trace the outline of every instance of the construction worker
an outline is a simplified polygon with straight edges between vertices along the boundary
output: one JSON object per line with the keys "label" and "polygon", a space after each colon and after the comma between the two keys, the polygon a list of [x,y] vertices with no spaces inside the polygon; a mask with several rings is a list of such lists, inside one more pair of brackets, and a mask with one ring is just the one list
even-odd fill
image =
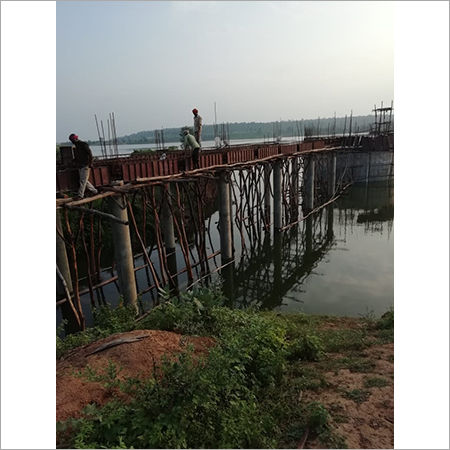
{"label": "construction worker", "polygon": [[191,111],[194,115],[194,136],[199,145],[200,146],[201,146],[201,142],[202,124],[202,117],[198,114],[198,110],[195,108]]}
{"label": "construction worker", "polygon": [[195,137],[190,134],[189,129],[185,129],[183,133],[184,133],[184,145],[185,149],[189,149],[188,148],[192,149],[192,160],[194,169],[198,169],[199,167],[199,152],[200,146]]}
{"label": "construction worker", "polygon": [[86,142],[79,140],[77,134],[71,133],[69,139],[75,147],[74,154],[74,161],[75,165],[79,170],[79,188],[77,196],[74,198],[77,200],[84,198],[84,194],[86,188],[95,195],[99,192],[97,190],[89,181],[89,177],[90,169],[92,165],[93,158],[91,150],[89,146]]}

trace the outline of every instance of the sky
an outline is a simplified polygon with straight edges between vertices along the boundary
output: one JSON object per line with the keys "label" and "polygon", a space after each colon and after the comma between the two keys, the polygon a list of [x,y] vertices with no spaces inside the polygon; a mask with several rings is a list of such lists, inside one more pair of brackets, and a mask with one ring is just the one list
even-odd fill
{"label": "sky", "polygon": [[66,141],[69,134],[74,131],[83,139],[97,139],[97,132],[94,115],[106,124],[110,112],[115,112],[117,134],[121,136],[140,131],[189,125],[192,121],[192,108],[197,107],[206,124],[214,123],[214,101],[217,104],[217,122],[267,122],[292,119],[343,116],[353,110],[354,115],[369,115],[375,104],[389,104],[394,97],[394,2],[233,2],[185,1],[159,2],[138,1],[68,2],[56,3],[56,142]]}

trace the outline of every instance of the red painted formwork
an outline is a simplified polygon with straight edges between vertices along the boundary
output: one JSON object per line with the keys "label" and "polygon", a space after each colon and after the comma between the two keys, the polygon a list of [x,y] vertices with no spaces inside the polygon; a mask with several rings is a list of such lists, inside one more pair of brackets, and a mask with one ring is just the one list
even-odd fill
{"label": "red painted formwork", "polygon": [[267,145],[265,146],[259,147],[257,150],[257,158],[260,159],[276,155],[279,153],[279,146],[277,145]]}
{"label": "red painted formwork", "polygon": [[285,145],[280,145],[280,153],[286,155],[290,155],[296,152],[297,152],[297,144],[283,144]]}
{"label": "red painted formwork", "polygon": [[213,166],[218,165],[222,165],[223,160],[223,156],[222,152],[220,150],[216,151],[200,151],[199,156],[199,164],[201,168],[204,168]]}
{"label": "red painted formwork", "polygon": [[241,147],[229,149],[228,154],[228,163],[231,164],[239,162],[243,162],[250,161],[254,159],[255,159],[255,151],[254,147],[244,146],[246,147]]}
{"label": "red painted formwork", "polygon": [[91,170],[89,179],[92,184],[97,187],[99,186],[103,186],[111,184],[111,178],[110,174],[109,167],[101,166],[99,167],[93,167]]}
{"label": "red painted formwork", "polygon": [[313,141],[313,149],[320,149],[325,147],[325,142],[322,140],[315,140],[317,141]]}
{"label": "red painted formwork", "polygon": [[78,190],[79,178],[78,171],[75,169],[67,169],[57,172],[56,177],[56,182],[57,192],[74,191]]}
{"label": "red painted formwork", "polygon": [[300,145],[300,150],[298,151],[305,151],[312,150],[313,146],[312,142],[302,142]]}

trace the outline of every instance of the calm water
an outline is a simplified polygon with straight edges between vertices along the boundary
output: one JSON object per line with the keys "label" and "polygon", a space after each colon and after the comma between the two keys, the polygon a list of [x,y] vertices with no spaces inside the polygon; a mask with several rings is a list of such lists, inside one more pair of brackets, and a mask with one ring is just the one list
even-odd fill
{"label": "calm water", "polygon": [[381,183],[370,186],[368,190],[363,186],[354,186],[345,199],[339,200],[333,208],[333,237],[328,248],[322,256],[318,256],[314,267],[302,281],[283,294],[282,303],[276,308],[281,311],[301,311],[308,313],[334,315],[356,316],[372,311],[378,316],[394,305],[394,263],[393,188]]}
{"label": "calm water", "polygon": [[[231,302],[237,307],[253,305],[282,312],[302,312],[314,314],[358,316],[372,312],[379,316],[394,304],[394,232],[393,217],[394,189],[393,180],[353,186],[331,206],[274,239],[271,233],[243,254],[237,232],[234,228],[235,252],[235,264],[226,270],[224,286]],[[106,299],[113,305],[117,305],[119,296],[116,286],[112,284],[103,288]],[[92,323],[89,295],[83,295],[82,302],[87,324]],[[211,244],[207,250],[209,254],[220,248],[218,232],[211,232]],[[143,269],[137,272],[138,291],[144,289],[148,280]],[[141,298],[146,309],[150,308],[153,301],[148,292]],[[178,270],[185,266],[180,250],[176,254]],[[216,208],[208,220],[213,224],[218,223],[219,216]],[[185,274],[177,278],[181,289],[187,285],[187,278]],[[158,272],[160,264],[155,254],[152,259]],[[136,258],[136,266],[143,264],[143,258]],[[104,271],[104,280],[112,274],[108,271]],[[58,307],[57,324],[62,319]],[[215,272],[212,279],[219,280],[219,275]],[[215,260],[220,266],[220,256]],[[215,268],[211,259],[211,271]]]}

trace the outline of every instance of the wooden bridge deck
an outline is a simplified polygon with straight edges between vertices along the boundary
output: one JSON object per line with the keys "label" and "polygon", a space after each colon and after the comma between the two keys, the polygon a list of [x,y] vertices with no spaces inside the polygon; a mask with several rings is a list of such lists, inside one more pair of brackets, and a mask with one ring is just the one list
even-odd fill
{"label": "wooden bridge deck", "polygon": [[[181,177],[189,177],[216,170],[231,168],[249,164],[255,164],[273,159],[282,158],[296,155],[346,149],[354,150],[359,148],[373,149],[373,140],[367,137],[355,136],[345,142],[340,138],[335,138],[286,143],[266,143],[234,146],[218,149],[201,149],[199,157],[200,169],[192,169],[191,151],[178,150],[165,152],[165,157],[161,158],[163,152],[159,151],[152,154],[126,156],[107,159],[95,160],[90,175],[90,182],[97,188],[120,192],[130,188],[119,187],[115,188],[111,187],[119,180],[127,185],[135,183],[164,181]],[[78,187],[78,171],[66,159],[65,166],[58,169],[56,175],[56,191],[60,194],[70,191],[75,192]],[[77,204],[90,202],[94,198],[102,198],[107,193],[103,192],[98,196],[80,200]],[[68,201],[59,199],[59,204]],[[370,139],[369,146],[366,139]]]}

